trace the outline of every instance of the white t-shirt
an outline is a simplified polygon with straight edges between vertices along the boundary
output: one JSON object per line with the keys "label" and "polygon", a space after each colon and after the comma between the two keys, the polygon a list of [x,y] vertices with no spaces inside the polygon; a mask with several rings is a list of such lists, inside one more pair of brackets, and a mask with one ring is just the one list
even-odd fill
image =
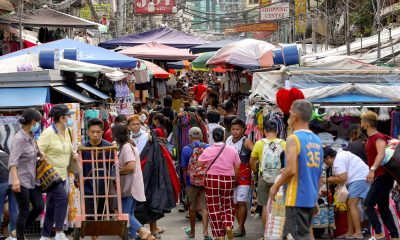
{"label": "white t-shirt", "polygon": [[338,151],[338,152],[334,161],[333,166],[333,171],[334,175],[338,175],[346,172],[348,177],[347,180],[346,184],[348,184],[355,181],[362,180],[366,180],[369,170],[368,166],[363,162],[363,160],[356,155],[348,151]]}
{"label": "white t-shirt", "polygon": [[212,136],[212,134],[213,130],[217,128],[218,127],[224,130],[225,132],[225,128],[218,124],[214,123],[210,123],[207,125],[208,131],[208,144],[210,145],[214,144],[214,140]]}

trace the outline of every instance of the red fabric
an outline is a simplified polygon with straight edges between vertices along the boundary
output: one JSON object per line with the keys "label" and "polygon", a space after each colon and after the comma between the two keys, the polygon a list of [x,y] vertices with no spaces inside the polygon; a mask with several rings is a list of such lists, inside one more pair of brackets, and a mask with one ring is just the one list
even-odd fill
{"label": "red fabric", "polygon": [[240,163],[239,169],[238,180],[238,184],[241,185],[251,185],[251,171],[249,163],[243,164],[245,163]]}
{"label": "red fabric", "polygon": [[158,127],[156,129],[155,127],[156,136],[159,138],[167,138],[167,134],[165,129]]}
{"label": "red fabric", "polygon": [[290,110],[291,106],[293,102],[299,99],[304,99],[304,95],[301,90],[300,90],[296,88],[292,88],[289,90],[283,88],[279,90],[278,91],[276,95],[276,101],[278,106],[282,111],[284,113],[288,114]]}
{"label": "red fabric", "polygon": [[201,102],[201,98],[203,94],[207,89],[207,87],[206,86],[202,84],[199,84],[197,85],[193,88],[195,96],[195,100],[199,103]]}
{"label": "red fabric", "polygon": [[[365,150],[366,150],[368,166],[370,167],[374,164],[376,156],[377,156],[376,141],[378,140],[382,140],[386,142],[386,137],[382,134],[378,132],[370,137],[369,136],[365,145]],[[375,172],[375,177],[381,176],[385,174],[386,172],[386,170],[381,166],[379,166],[377,170]]]}
{"label": "red fabric", "polygon": [[109,128],[105,133],[103,139],[109,142],[112,142],[113,141],[111,128]]}
{"label": "red fabric", "polygon": [[210,225],[212,229],[212,233],[215,238],[220,237],[224,237],[226,234],[226,227],[230,227],[233,229],[235,218],[235,211],[233,198],[234,192],[235,182],[235,178],[232,176],[206,175],[205,190],[207,205],[210,221]]}
{"label": "red fabric", "polygon": [[169,170],[171,181],[173,185],[175,193],[176,202],[178,202],[179,198],[180,186],[180,182],[175,169],[174,162],[170,154],[169,153],[167,148],[160,144],[162,152]]}

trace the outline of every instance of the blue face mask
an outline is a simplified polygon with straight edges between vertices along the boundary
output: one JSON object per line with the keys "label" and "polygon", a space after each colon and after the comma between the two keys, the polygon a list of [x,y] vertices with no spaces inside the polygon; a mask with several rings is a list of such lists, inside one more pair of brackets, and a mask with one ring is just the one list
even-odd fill
{"label": "blue face mask", "polygon": [[68,118],[67,122],[66,127],[71,127],[72,126],[74,122],[72,118]]}
{"label": "blue face mask", "polygon": [[37,123],[33,126],[32,124],[31,128],[31,132],[33,133],[37,132],[40,126],[38,122],[35,122]]}
{"label": "blue face mask", "polygon": [[133,133],[132,131],[132,137],[139,137],[141,134],[141,132],[137,133]]}

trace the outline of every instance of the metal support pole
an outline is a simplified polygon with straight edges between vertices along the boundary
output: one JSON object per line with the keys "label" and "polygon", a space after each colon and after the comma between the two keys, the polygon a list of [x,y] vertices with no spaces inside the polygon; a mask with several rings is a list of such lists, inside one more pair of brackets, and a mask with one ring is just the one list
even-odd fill
{"label": "metal support pole", "polygon": [[23,49],[23,45],[22,32],[23,31],[22,24],[22,19],[24,4],[24,0],[20,0],[19,9],[18,7],[19,13],[19,43],[20,49]]}
{"label": "metal support pole", "polygon": [[380,0],[377,0],[377,4],[376,17],[378,33],[378,38],[377,55],[377,63],[380,63],[381,61],[381,32],[380,15],[380,9],[381,7]]}
{"label": "metal support pole", "polygon": [[315,53],[317,52],[316,35],[316,17],[315,19],[316,15],[315,12],[312,12],[311,18],[312,24],[312,52]]}
{"label": "metal support pole", "polygon": [[394,66],[396,66],[396,61],[395,57],[394,52],[393,40],[391,32],[391,27],[387,28],[389,29],[389,39],[391,44],[391,48],[393,60]]}
{"label": "metal support pole", "polygon": [[329,23],[328,10],[328,6],[327,8],[328,4],[327,3],[328,1],[326,0],[325,3],[325,18],[326,18],[325,22],[326,24],[325,29],[326,33],[325,37],[326,39],[325,46],[325,50],[328,50],[329,46],[329,40],[330,42],[329,35]]}
{"label": "metal support pole", "polygon": [[350,26],[349,9],[349,0],[346,0],[346,43],[347,51],[347,55],[350,55]]}

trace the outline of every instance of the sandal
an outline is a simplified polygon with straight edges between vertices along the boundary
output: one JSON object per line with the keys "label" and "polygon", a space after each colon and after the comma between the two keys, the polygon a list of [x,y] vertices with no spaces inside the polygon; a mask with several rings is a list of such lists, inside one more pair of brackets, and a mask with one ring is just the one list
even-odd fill
{"label": "sandal", "polygon": [[344,234],[339,236],[338,236],[334,239],[350,239],[348,238],[352,239],[354,237],[352,235],[348,235]]}
{"label": "sandal", "polygon": [[234,231],[234,237],[244,237],[246,234],[245,230],[244,232],[243,232],[236,230],[238,231]]}
{"label": "sandal", "polygon": [[187,228],[184,228],[185,233],[187,237],[187,239],[195,239],[195,236],[191,236],[191,228],[189,227],[185,227]]}
{"label": "sandal", "polygon": [[161,240],[161,236],[160,233],[156,232],[153,232],[151,233],[154,238],[154,240]]}
{"label": "sandal", "polygon": [[213,240],[213,238],[209,236],[204,236],[204,240]]}
{"label": "sandal", "polygon": [[163,234],[166,230],[166,228],[164,227],[158,227],[157,231],[159,234]]}

